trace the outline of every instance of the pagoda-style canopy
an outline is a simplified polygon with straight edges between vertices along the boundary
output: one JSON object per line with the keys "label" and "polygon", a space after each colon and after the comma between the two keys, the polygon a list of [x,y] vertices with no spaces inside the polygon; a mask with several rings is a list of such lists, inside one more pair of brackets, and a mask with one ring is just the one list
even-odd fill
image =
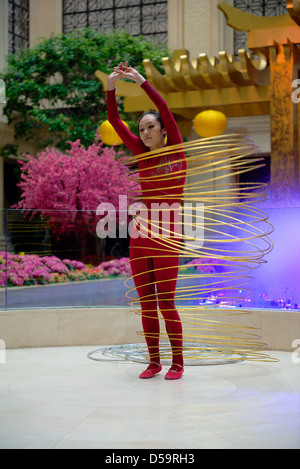
{"label": "pagoda-style canopy", "polygon": [[[182,49],[173,51],[173,60],[167,57],[162,59],[165,75],[161,74],[155,67],[149,59],[144,60],[147,80],[164,96],[172,112],[188,119],[193,119],[197,113],[208,108],[216,108],[222,111],[228,116],[268,114],[270,98],[269,94],[270,70],[264,57],[257,61],[245,50],[239,50],[240,61],[225,52],[220,52],[218,57],[209,57],[205,54],[200,54],[198,58],[190,59],[189,51]],[[133,85],[123,82],[117,86],[117,95],[125,97],[124,106],[125,112],[142,112],[152,106],[151,102],[144,94],[142,90]],[[95,75],[105,84],[107,79],[106,75],[98,71]]]}
{"label": "pagoda-style canopy", "polygon": [[[238,58],[223,51],[219,52],[218,57],[209,57],[202,52],[197,58],[191,58],[188,50],[181,49],[173,51],[173,60],[167,57],[162,59],[165,74],[161,74],[149,59],[144,60],[147,80],[163,95],[173,113],[186,123],[186,129],[182,125],[180,130],[189,135],[193,120],[196,114],[206,109],[216,109],[225,113],[227,117],[266,115],[271,115],[271,154],[272,183],[286,190],[300,186],[299,167],[299,147],[298,104],[292,101],[293,85],[294,80],[300,77],[300,0],[287,1],[288,14],[275,17],[260,17],[243,12],[221,1],[219,8],[225,15],[228,26],[238,30],[247,31],[247,45],[249,50],[239,50]],[[144,112],[154,106],[138,85],[132,83],[120,82],[117,88],[117,95],[124,97],[124,110],[129,113]],[[97,70],[96,75],[106,89],[107,75]]]}

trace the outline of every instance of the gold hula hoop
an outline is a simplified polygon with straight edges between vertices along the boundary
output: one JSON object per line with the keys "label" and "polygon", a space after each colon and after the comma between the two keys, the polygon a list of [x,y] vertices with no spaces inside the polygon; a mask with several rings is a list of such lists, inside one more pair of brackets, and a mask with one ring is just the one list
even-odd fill
{"label": "gold hula hoop", "polygon": [[[143,181],[154,182],[159,193],[159,183],[164,181],[164,190],[171,190],[176,187],[176,180],[184,177],[183,171],[164,172],[170,163],[165,158],[173,154],[172,163],[180,162],[180,155],[175,162],[174,154],[184,151],[187,159],[186,181],[180,184],[183,190],[181,204],[194,204],[192,217],[187,221],[181,216],[182,235],[180,240],[174,238],[174,232],[164,233],[156,238],[157,256],[162,257],[159,246],[169,247],[169,258],[173,255],[194,262],[190,267],[180,265],[175,298],[176,306],[183,324],[184,358],[194,364],[201,364],[201,360],[213,360],[222,357],[228,362],[228,354],[243,360],[276,361],[266,353],[268,347],[261,339],[259,329],[253,325],[245,325],[245,315],[251,315],[251,308],[244,307],[247,299],[244,295],[250,291],[251,273],[266,261],[265,257],[272,249],[271,233],[274,227],[269,223],[267,214],[256,205],[266,200],[263,183],[250,182],[245,184],[239,182],[240,175],[265,166],[263,160],[257,156],[259,149],[248,136],[235,134],[201,139],[168,147],[126,159],[126,163],[131,166],[139,162],[152,158],[151,168],[158,173],[147,177],[140,176],[138,169],[131,171],[130,179],[138,184]],[[128,288],[127,296],[136,313],[141,315],[140,300],[148,299],[132,296],[136,289],[128,284],[135,279],[132,276],[124,281]],[[169,360],[172,355],[171,347],[167,343],[168,336],[166,332],[160,332],[162,359]],[[191,231],[196,232],[198,227],[202,228],[203,236],[198,239],[196,244],[190,235]],[[152,237],[154,228],[159,229],[159,225],[153,224],[144,235]],[[143,194],[143,202],[153,198],[154,189],[149,189],[151,196],[147,197],[147,190]],[[141,215],[137,218],[141,226],[147,226],[147,219]],[[161,203],[171,195],[157,195],[157,202]],[[130,202],[140,202],[141,198],[133,195]],[[212,304],[211,298],[219,298],[218,304]],[[159,319],[164,321],[160,312]]]}

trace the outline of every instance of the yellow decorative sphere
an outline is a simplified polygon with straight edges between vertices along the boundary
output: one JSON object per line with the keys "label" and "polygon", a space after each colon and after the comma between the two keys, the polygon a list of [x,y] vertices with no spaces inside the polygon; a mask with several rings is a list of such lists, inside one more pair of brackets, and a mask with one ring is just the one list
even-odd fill
{"label": "yellow decorative sphere", "polygon": [[[106,120],[100,125],[99,132],[100,138],[105,144],[110,146],[117,145],[121,145],[123,142],[112,126],[108,120]],[[129,130],[129,126],[126,122],[122,121],[127,127]]]}
{"label": "yellow decorative sphere", "polygon": [[195,117],[194,122],[194,128],[197,134],[201,137],[211,137],[220,135],[226,130],[227,126],[227,118],[222,112],[214,110],[207,110],[200,113]]}

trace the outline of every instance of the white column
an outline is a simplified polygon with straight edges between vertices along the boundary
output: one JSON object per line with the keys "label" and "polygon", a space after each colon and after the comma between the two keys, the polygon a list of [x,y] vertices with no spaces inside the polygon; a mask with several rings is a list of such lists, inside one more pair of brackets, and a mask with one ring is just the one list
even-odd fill
{"label": "white column", "polygon": [[168,0],[168,47],[172,50],[184,49],[185,47],[184,42],[185,44],[184,33],[184,19],[185,21],[184,12],[184,0]]}
{"label": "white column", "polygon": [[[210,8],[210,42],[209,55],[217,56],[220,51],[225,51],[229,54],[233,54],[234,50],[234,32],[233,28],[229,27],[226,23],[225,15],[218,9],[218,5],[220,2],[220,0],[209,0]],[[234,0],[226,0],[226,2],[232,6],[234,6]]]}
{"label": "white column", "polygon": [[239,133],[245,135],[249,135],[255,142],[263,153],[271,153],[271,130],[270,115],[263,115],[261,116],[254,116],[234,117],[228,119],[228,124],[226,132],[228,134]]}
{"label": "white column", "polygon": [[[182,13],[184,23],[182,27],[183,33],[182,47],[190,51],[192,58],[197,57],[201,53],[205,53],[209,56],[213,55],[217,56],[220,51],[226,50],[227,53],[233,53],[233,30],[226,25],[225,15],[218,9],[219,0],[184,0],[182,6],[179,0],[175,0],[173,10],[176,2],[178,13],[178,20]],[[175,24],[174,22],[173,28],[169,29],[169,34],[172,41],[172,47],[173,49]],[[228,3],[233,5],[233,0],[227,0]],[[169,0],[169,3],[173,3],[173,0]]]}

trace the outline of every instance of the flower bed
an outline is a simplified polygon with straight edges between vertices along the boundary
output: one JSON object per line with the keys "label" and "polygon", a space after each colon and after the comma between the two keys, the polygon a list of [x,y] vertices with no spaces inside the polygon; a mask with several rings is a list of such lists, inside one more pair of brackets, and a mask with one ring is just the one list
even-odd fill
{"label": "flower bed", "polygon": [[[110,261],[103,262],[96,267],[86,265],[81,262],[67,259],[62,260],[54,256],[50,256],[40,257],[36,255],[26,255],[22,254],[16,255],[0,252],[0,289],[6,286],[6,278],[8,287],[38,285],[57,284],[70,282],[96,280],[105,278],[122,277],[128,277],[132,275],[128,258],[115,259]],[[220,291],[199,300],[199,304],[217,304],[224,307],[241,306],[241,300],[244,306],[251,307],[255,306],[262,307],[286,309],[299,309],[299,301],[289,297],[288,298],[278,299],[278,294],[275,300],[269,295],[259,293],[253,304],[251,299],[247,298],[236,301],[230,301],[224,297],[224,292]],[[209,258],[199,258],[191,261],[179,267],[180,273],[189,275],[194,273],[207,274],[224,272],[225,264]]]}
{"label": "flower bed", "polygon": [[6,286],[6,280],[9,287],[19,286],[40,285],[71,282],[78,281],[95,280],[113,276],[127,276],[131,275],[130,267],[127,258],[116,259],[108,262],[104,262],[96,267],[87,266],[81,262],[67,259],[62,260],[54,256],[50,256],[40,257],[36,255],[28,255],[20,254],[18,255],[0,252],[0,287]]}
{"label": "flower bed", "polygon": [[225,261],[220,261],[216,259],[210,258],[197,258],[190,261],[184,265],[180,266],[180,273],[189,273],[196,272],[209,274],[212,273],[216,273],[223,272],[225,265]]}
{"label": "flower bed", "polygon": [[[131,276],[131,270],[128,258],[116,259],[100,263],[97,267],[86,265],[79,261],[67,259],[62,260],[55,256],[49,256],[41,257],[31,254],[25,255],[24,253],[18,254],[13,254],[0,252],[0,287],[5,287],[7,277],[7,283],[8,287],[17,286],[40,285],[102,279],[108,277]],[[210,259],[195,259],[180,267],[181,273],[187,273],[194,271],[205,273],[209,273],[221,271],[223,266]]]}
{"label": "flower bed", "polygon": [[[7,283],[8,287],[19,286],[40,285],[80,281],[95,280],[109,277],[132,276],[129,260],[128,258],[124,258],[107,261],[101,263],[96,267],[86,265],[79,261],[67,259],[62,260],[55,256],[49,256],[41,257],[31,254],[13,254],[0,252],[0,287],[5,287],[7,277]],[[194,271],[208,273],[219,271],[223,267],[210,259],[195,259],[180,267],[182,273],[187,273]]]}

